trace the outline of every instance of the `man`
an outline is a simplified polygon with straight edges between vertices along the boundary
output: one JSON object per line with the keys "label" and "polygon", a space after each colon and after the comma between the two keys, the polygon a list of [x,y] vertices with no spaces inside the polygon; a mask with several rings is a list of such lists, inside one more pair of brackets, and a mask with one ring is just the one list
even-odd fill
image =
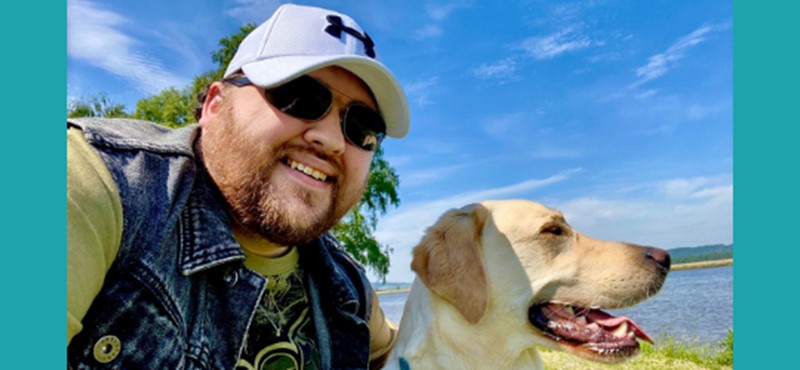
{"label": "man", "polygon": [[373,40],[348,16],[318,8],[284,5],[243,40],[222,79],[210,85],[202,103],[199,124],[174,130],[135,120],[78,119],[68,121],[68,363],[70,368],[187,369],[354,369],[380,366],[393,345],[396,328],[384,316],[361,266],[342,250],[328,231],[357,203],[365,188],[372,156],[384,136],[403,137],[410,126],[406,100],[397,80],[376,58]]}

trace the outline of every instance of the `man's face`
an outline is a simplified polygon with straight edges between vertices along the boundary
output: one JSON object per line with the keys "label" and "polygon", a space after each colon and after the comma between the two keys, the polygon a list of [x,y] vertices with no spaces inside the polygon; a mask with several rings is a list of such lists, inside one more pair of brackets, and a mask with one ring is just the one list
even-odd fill
{"label": "man's face", "polygon": [[340,113],[350,102],[359,101],[377,110],[377,106],[368,89],[361,80],[346,70],[336,67],[327,67],[307,74],[332,88],[335,102],[329,113],[319,121],[307,122],[285,114],[267,102],[262,88],[250,85],[242,87],[223,85],[218,95],[210,93],[207,99],[218,99],[219,105],[214,109],[214,101],[209,102],[200,123],[202,128],[201,147],[204,162],[211,176],[227,201],[237,227],[243,227],[244,231],[257,234],[274,243],[290,246],[312,239],[334,226],[360,199],[368,178],[372,154],[347,142],[341,130]]}

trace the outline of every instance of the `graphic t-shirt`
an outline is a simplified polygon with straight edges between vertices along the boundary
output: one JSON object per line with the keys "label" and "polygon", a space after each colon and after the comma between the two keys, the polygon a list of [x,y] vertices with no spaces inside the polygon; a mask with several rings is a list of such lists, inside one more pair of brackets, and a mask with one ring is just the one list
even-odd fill
{"label": "graphic t-shirt", "polygon": [[287,255],[276,258],[266,258],[250,254],[245,250],[247,267],[267,277],[267,287],[256,310],[236,370],[319,370],[319,353],[316,341],[316,335],[311,316],[309,302],[304,283],[303,272],[298,266],[298,251],[294,247]]}

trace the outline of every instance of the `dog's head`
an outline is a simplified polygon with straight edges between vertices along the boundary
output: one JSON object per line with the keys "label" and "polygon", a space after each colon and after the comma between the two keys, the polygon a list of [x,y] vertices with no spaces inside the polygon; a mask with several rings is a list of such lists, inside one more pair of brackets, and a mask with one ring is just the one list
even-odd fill
{"label": "dog's head", "polygon": [[[508,329],[532,337],[535,344],[562,349],[592,360],[608,362],[620,361],[639,352],[638,339],[652,341],[633,321],[624,317],[614,317],[600,310],[627,307],[641,302],[654,294],[661,288],[669,270],[669,255],[661,249],[593,239],[578,232],[567,223],[562,214],[537,203],[521,200],[508,200],[477,203],[447,212],[431,227],[413,252],[412,268],[428,289],[455,307],[470,325],[483,325],[492,329],[494,321],[513,322],[515,327]],[[495,336],[508,333],[490,333]]]}

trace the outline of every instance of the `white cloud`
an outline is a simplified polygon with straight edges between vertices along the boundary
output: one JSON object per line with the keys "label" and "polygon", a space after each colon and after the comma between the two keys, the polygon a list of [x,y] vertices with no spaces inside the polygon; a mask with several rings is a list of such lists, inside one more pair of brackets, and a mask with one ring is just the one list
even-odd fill
{"label": "white cloud", "polygon": [[712,103],[703,105],[697,104],[691,104],[686,111],[686,119],[694,121],[701,120],[705,118],[726,112],[730,112],[731,110],[730,101],[724,101],[726,102]]}
{"label": "white cloud", "polygon": [[415,35],[417,40],[421,40],[433,38],[441,36],[443,32],[440,26],[436,25],[427,25],[415,31]]}
{"label": "white cloud", "polygon": [[658,89],[648,89],[636,95],[635,97],[642,100],[647,99],[654,96],[658,93]]}
{"label": "white cloud", "polygon": [[733,197],[733,187],[730,185],[726,186],[721,186],[712,188],[702,189],[692,194],[692,198],[708,198],[725,199]]}
{"label": "white cloud", "polygon": [[535,59],[540,60],[552,59],[562,54],[590,47],[591,43],[590,38],[577,33],[574,28],[567,28],[563,30],[543,37],[534,37],[528,38],[522,41],[518,48],[524,50],[527,54]]}
{"label": "white cloud", "polygon": [[520,127],[526,127],[529,129],[528,118],[526,114],[522,112],[510,112],[503,115],[489,118],[482,120],[481,128],[487,135],[496,139],[506,141],[524,139],[518,135]]}
{"label": "white cloud", "polygon": [[661,182],[656,186],[661,193],[670,197],[677,197],[681,198],[689,196],[710,182],[710,179],[705,177],[695,177],[697,178],[677,179],[673,179]]}
{"label": "white cloud", "polygon": [[656,183],[654,186],[659,193],[671,198],[707,198],[711,197],[732,195],[732,188],[729,176],[718,176],[714,177],[701,177],[672,179]]}
{"label": "white cloud", "polygon": [[626,199],[608,199],[602,196],[591,196],[565,200],[553,205],[563,211],[569,223],[582,233],[602,239],[623,241],[666,248],[723,243],[732,243],[733,227],[733,189],[729,176],[682,178],[647,184],[639,184],[639,188],[648,190],[647,195]]}
{"label": "white cloud", "polygon": [[406,93],[416,93],[424,91],[436,85],[438,81],[438,77],[431,77],[424,80],[420,80],[403,85],[405,86]]}
{"label": "white cloud", "polygon": [[665,51],[650,57],[647,65],[640,67],[636,70],[636,76],[640,78],[635,83],[631,85],[632,88],[662,76],[677,65],[678,61],[682,59],[689,50],[706,40],[706,35],[713,30],[711,26],[704,26],[679,39],[674,43]]}
{"label": "white cloud", "polygon": [[516,74],[517,66],[516,61],[512,58],[507,58],[491,64],[484,64],[472,70],[474,76],[480,79],[489,79],[512,80],[516,78]]}
{"label": "white cloud", "polygon": [[622,54],[618,52],[607,52],[603,53],[586,58],[590,63],[613,62],[619,61],[623,58]]}
{"label": "white cloud", "polygon": [[402,174],[401,179],[401,185],[405,187],[411,187],[418,186],[435,182],[452,174],[468,165],[465,164],[442,167],[420,170],[416,170],[412,172]]}
{"label": "white cloud", "polygon": [[551,16],[555,18],[555,20],[562,21],[566,21],[573,20],[582,16],[584,11],[584,5],[577,3],[567,3],[563,4],[555,4],[551,10]]}
{"label": "white cloud", "polygon": [[453,11],[464,8],[468,8],[472,6],[472,1],[467,1],[465,2],[454,2],[443,4],[430,4],[426,5],[426,9],[429,16],[433,19],[439,21],[447,19]]}
{"label": "white cloud", "polygon": [[434,76],[424,80],[420,80],[410,83],[404,85],[405,90],[408,95],[410,100],[416,101],[419,106],[425,106],[430,104],[430,98],[431,92],[437,85],[438,81],[438,77]]}
{"label": "white cloud", "polygon": [[277,0],[232,0],[235,5],[226,11],[227,15],[243,22],[251,22],[257,24],[259,24],[266,20],[282,3],[281,1]]}
{"label": "white cloud", "polygon": [[188,79],[182,78],[166,71],[159,61],[146,55],[141,49],[142,45],[138,40],[124,33],[121,28],[131,23],[119,14],[106,10],[94,3],[82,0],[70,0],[67,5],[67,46],[68,56],[75,59],[82,60],[132,83],[137,89],[146,94],[155,94],[169,87],[175,87],[179,88],[189,83]]}

